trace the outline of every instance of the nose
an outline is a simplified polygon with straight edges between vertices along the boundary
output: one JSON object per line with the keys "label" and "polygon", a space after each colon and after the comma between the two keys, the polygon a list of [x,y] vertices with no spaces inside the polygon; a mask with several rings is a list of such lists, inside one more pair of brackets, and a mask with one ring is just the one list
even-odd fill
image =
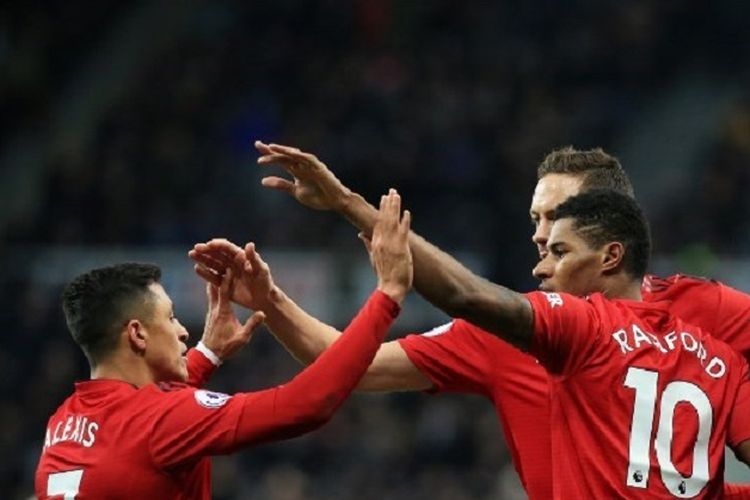
{"label": "nose", "polygon": [[535,266],[532,271],[533,276],[540,280],[550,279],[553,275],[553,266],[548,263],[546,258],[542,258]]}
{"label": "nose", "polygon": [[187,341],[189,337],[189,333],[182,324],[178,321],[179,329],[178,334],[178,338],[181,342],[185,342]]}
{"label": "nose", "polygon": [[549,237],[550,230],[551,226],[549,221],[544,218],[542,218],[536,226],[536,229],[532,237],[532,241],[536,244],[541,258],[543,258],[546,253],[546,248]]}

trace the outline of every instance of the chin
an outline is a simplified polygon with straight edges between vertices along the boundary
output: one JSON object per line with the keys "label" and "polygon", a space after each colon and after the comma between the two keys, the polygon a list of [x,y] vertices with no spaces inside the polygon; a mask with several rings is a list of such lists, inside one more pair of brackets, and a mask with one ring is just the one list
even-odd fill
{"label": "chin", "polygon": [[183,359],[180,364],[176,369],[172,371],[168,380],[172,382],[187,382],[189,376],[187,368],[186,361]]}

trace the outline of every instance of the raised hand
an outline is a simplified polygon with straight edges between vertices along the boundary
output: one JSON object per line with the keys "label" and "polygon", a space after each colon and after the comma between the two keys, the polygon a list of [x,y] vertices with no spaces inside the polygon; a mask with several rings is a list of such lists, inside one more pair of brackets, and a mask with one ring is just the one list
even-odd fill
{"label": "raised hand", "polygon": [[274,164],[280,166],[289,174],[293,176],[293,181],[276,176],[267,176],[262,179],[262,186],[283,191],[289,194],[302,204],[311,208],[319,210],[339,210],[348,202],[351,192],[316,156],[302,151],[297,148],[273,144],[266,144],[257,140],[254,145],[261,155],[256,162],[261,165],[269,165]]}
{"label": "raised hand", "polygon": [[413,277],[413,267],[412,256],[409,245],[409,237],[411,214],[407,209],[401,218],[401,199],[396,190],[391,189],[387,195],[381,197],[379,213],[371,241],[363,238],[370,253],[371,259],[378,278],[378,288],[398,303],[402,302],[412,285]]}
{"label": "raised hand", "polygon": [[254,243],[248,243],[244,249],[225,239],[213,239],[206,243],[198,243],[188,254],[196,263],[194,267],[196,273],[209,283],[219,286],[227,269],[232,269],[235,277],[228,292],[230,299],[236,303],[253,310],[261,310],[270,298],[275,286],[268,266],[255,249]]}
{"label": "raised hand", "polygon": [[240,323],[232,308],[230,300],[230,292],[233,287],[234,276],[231,268],[227,268],[218,286],[208,282],[206,288],[208,300],[208,308],[202,341],[206,346],[222,360],[226,360],[247,344],[250,340],[254,331],[265,319],[265,313],[258,311],[254,312],[244,324]]}

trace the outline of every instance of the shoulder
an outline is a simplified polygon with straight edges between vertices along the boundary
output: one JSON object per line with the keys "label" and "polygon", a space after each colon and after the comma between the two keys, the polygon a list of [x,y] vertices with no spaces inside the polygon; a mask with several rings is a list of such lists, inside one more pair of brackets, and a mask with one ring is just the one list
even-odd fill
{"label": "shoulder", "polygon": [[158,382],[144,387],[140,390],[142,397],[151,403],[150,409],[157,413],[171,412],[173,410],[181,411],[193,407],[197,409],[217,409],[222,407],[234,397],[231,395],[197,388],[184,383],[174,382]]}
{"label": "shoulder", "polygon": [[473,336],[487,334],[484,330],[473,324],[461,319],[453,319],[450,321],[423,332],[419,334],[411,335],[407,338],[431,339],[439,340],[457,336]]}
{"label": "shoulder", "polygon": [[713,279],[702,277],[683,274],[677,274],[666,277],[661,277],[651,274],[647,274],[644,278],[642,284],[642,292],[656,300],[662,300],[662,297],[669,298],[673,298],[674,296],[689,293],[717,293],[723,284]]}
{"label": "shoulder", "polygon": [[476,325],[461,319],[455,319],[419,334],[411,334],[398,340],[401,347],[409,354],[419,352],[436,354],[449,352],[454,354],[459,353],[467,354],[471,352],[479,352],[488,353],[493,351],[499,346],[507,345],[504,341]]}
{"label": "shoulder", "polygon": [[577,296],[561,292],[553,292],[536,291],[524,294],[524,295],[529,302],[536,316],[537,314],[572,313],[583,314],[598,313],[609,308],[614,307],[614,304],[600,293],[596,293],[582,297]]}
{"label": "shoulder", "polygon": [[181,399],[190,397],[195,392],[196,388],[180,382],[156,382],[144,386],[139,389],[132,399],[134,401],[138,401],[137,405],[150,405],[149,408],[155,409],[159,408],[163,405],[171,405],[176,401]]}
{"label": "shoulder", "polygon": [[174,392],[182,390],[187,390],[194,389],[193,387],[185,383],[177,382],[157,382],[152,386],[160,392]]}

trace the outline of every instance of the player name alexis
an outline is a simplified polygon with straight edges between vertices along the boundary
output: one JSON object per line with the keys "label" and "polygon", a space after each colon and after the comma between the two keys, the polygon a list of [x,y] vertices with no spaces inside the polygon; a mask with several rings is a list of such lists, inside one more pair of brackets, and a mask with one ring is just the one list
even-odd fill
{"label": "player name alexis", "polygon": [[[99,426],[96,422],[90,421],[86,416],[76,415],[69,415],[66,419],[62,419],[52,426],[48,427],[46,431],[44,449],[62,442],[75,442],[80,444],[85,447],[89,448],[94,445],[96,436]],[[49,430],[54,426],[54,431]]]}
{"label": "player name alexis", "polygon": [[678,345],[682,346],[685,351],[694,353],[708,375],[716,379],[720,378],[726,373],[726,364],[719,356],[714,356],[707,362],[708,354],[701,341],[697,339],[689,332],[678,333],[673,331],[664,335],[661,339],[654,334],[644,331],[634,323],[629,329],[621,329],[615,332],[611,336],[619,345],[624,355],[644,347],[652,347],[665,354],[675,350]]}

